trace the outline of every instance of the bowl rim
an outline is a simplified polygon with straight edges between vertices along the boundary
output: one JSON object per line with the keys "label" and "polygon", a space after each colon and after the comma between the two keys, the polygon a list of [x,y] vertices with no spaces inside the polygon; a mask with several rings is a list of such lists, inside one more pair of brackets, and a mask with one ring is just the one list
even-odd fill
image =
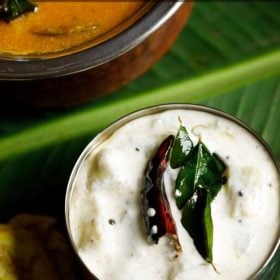
{"label": "bowl rim", "polygon": [[[65,213],[65,218],[67,233],[72,247],[76,255],[87,271],[96,279],[98,279],[88,268],[78,252],[78,249],[73,239],[70,228],[69,213],[69,203],[73,187],[74,187],[75,180],[83,162],[92,150],[99,146],[103,141],[107,139],[117,130],[122,126],[138,118],[171,110],[181,109],[182,110],[191,110],[209,113],[231,121],[239,126],[252,135],[263,147],[268,154],[278,173],[278,180],[280,185],[280,164],[267,143],[258,134],[255,130],[250,127],[244,122],[236,117],[215,108],[209,106],[187,103],[170,103],[166,104],[156,105],[143,108],[127,114],[121,117],[98,133],[92,139],[83,150],[76,162],[69,178],[66,190],[64,207]],[[249,279],[255,279],[259,277],[264,270],[269,264],[280,248],[280,222],[278,228],[278,239],[276,238],[273,246],[267,259],[263,263],[261,267],[251,275]]]}
{"label": "bowl rim", "polygon": [[173,16],[179,8],[183,5],[185,1],[177,0],[170,1],[156,1],[153,7],[136,22],[120,33],[102,43],[68,55],[44,59],[29,59],[23,56],[13,59],[0,58],[0,79],[5,81],[14,80],[14,81],[43,79],[64,76],[81,72],[94,68],[110,61],[118,57],[127,52],[141,43],[157,30]]}

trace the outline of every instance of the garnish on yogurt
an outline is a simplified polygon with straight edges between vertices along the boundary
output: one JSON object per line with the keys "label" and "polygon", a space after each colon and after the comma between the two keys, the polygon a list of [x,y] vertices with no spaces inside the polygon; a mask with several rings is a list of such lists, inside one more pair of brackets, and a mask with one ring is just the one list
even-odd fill
{"label": "garnish on yogurt", "polygon": [[212,263],[213,259],[212,253],[213,241],[213,225],[211,213],[211,203],[218,193],[226,180],[227,168],[224,162],[215,153],[211,153],[203,142],[199,140],[195,147],[180,119],[179,118],[180,124],[176,137],[171,135],[165,139],[159,148],[156,154],[148,164],[146,171],[143,209],[144,216],[148,235],[157,243],[160,237],[166,234],[170,234],[175,242],[177,249],[181,250],[176,229],[176,225],[171,213],[169,203],[166,196],[163,177],[169,159],[171,168],[180,168],[175,184],[175,198],[178,209],[182,210],[182,215],[181,222],[183,226],[192,238],[194,242],[195,247],[206,262]]}
{"label": "garnish on yogurt", "polygon": [[170,166],[173,168],[177,168],[182,166],[186,160],[186,159],[192,150],[193,148],[193,143],[190,138],[186,129],[181,123],[182,123],[180,118],[179,117],[180,124],[181,124],[177,133],[174,143],[170,152]]}
{"label": "garnish on yogurt", "polygon": [[[185,160],[180,163],[182,164],[176,166],[181,168],[177,177],[175,187],[175,194],[176,204],[179,209],[182,209],[182,214],[181,223],[191,236],[198,251],[207,262],[212,263],[213,259],[212,253],[213,241],[213,225],[211,213],[211,203],[218,193],[226,179],[225,177],[227,168],[223,161],[214,153],[212,154],[200,139],[195,147],[188,142],[192,140],[187,136],[187,130],[181,124],[175,140],[181,144],[173,145],[170,155],[170,162],[174,161],[180,154],[185,156]],[[190,145],[192,147],[186,156],[183,148]],[[180,137],[180,131],[185,131],[185,137]],[[176,155],[175,159],[172,158]]]}
{"label": "garnish on yogurt", "polygon": [[174,136],[170,135],[162,142],[155,155],[148,163],[145,175],[145,187],[143,191],[143,200],[142,207],[147,233],[150,238],[153,242],[157,243],[162,236],[167,235],[171,236],[171,243],[177,251],[181,251],[181,247],[178,238],[175,222],[172,216],[170,206],[166,195],[163,176],[167,166],[169,150],[172,145],[174,140]]}

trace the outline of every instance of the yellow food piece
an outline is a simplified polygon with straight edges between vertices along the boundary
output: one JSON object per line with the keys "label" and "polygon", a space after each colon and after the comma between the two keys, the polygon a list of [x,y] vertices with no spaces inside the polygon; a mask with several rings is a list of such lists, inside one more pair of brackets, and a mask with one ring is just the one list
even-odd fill
{"label": "yellow food piece", "polygon": [[78,279],[77,274],[77,264],[71,250],[62,235],[54,229],[55,219],[50,217],[29,215],[18,215],[5,225],[0,225],[0,280],[47,280],[66,279],[73,280]]}
{"label": "yellow food piece", "polygon": [[34,237],[32,233],[20,227],[9,225],[1,225],[0,230],[0,279],[7,280],[14,280],[19,279],[23,280],[32,279],[48,280],[51,279],[58,279],[52,264],[49,259],[47,253],[40,242]]}
{"label": "yellow food piece", "polygon": [[42,235],[47,234],[51,231],[54,226],[57,220],[53,217],[37,215],[24,214],[20,214],[16,216],[9,220],[9,224],[11,224],[22,227],[36,233],[42,237]]}

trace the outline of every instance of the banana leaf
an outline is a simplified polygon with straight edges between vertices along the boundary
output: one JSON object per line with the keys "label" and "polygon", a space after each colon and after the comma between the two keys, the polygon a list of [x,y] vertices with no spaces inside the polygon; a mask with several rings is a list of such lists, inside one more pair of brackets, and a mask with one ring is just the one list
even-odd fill
{"label": "banana leaf", "polygon": [[[0,221],[4,222],[15,214],[22,212],[42,213],[57,216],[63,225],[64,219],[64,196],[68,178],[77,158],[87,143],[102,129],[123,115],[144,107],[159,104],[180,102],[202,104],[217,108],[241,119],[258,132],[270,146],[276,157],[280,159],[280,28],[280,3],[274,2],[198,2],[195,6],[189,22],[170,52],[147,73],[139,79],[122,89],[88,104],[60,112],[28,112],[19,109],[1,108],[0,121]],[[258,279],[280,279],[280,250]]]}

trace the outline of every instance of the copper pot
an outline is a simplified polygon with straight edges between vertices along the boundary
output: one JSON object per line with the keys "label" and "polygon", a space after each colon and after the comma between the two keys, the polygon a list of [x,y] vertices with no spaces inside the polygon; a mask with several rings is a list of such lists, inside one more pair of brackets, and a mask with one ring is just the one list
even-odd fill
{"label": "copper pot", "polygon": [[6,93],[2,98],[2,104],[16,104],[48,108],[65,107],[83,103],[115,90],[127,84],[145,72],[168,51],[187,21],[193,2],[175,1],[158,1],[140,20],[120,34],[101,44],[76,53],[50,59],[32,60],[0,59],[0,87],[2,93]]}

